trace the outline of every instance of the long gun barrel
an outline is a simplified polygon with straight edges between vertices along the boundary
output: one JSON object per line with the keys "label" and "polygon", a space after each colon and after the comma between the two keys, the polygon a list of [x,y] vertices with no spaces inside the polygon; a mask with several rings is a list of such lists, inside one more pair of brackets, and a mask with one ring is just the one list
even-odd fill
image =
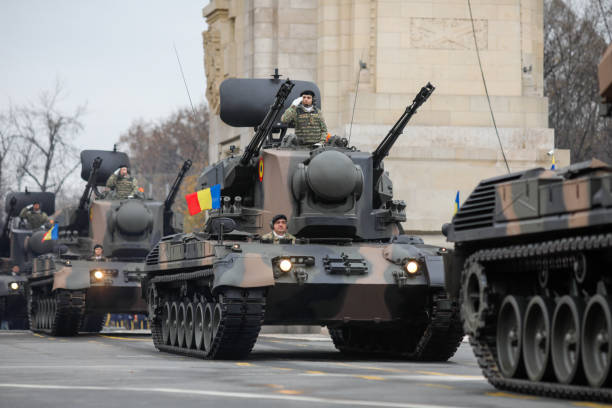
{"label": "long gun barrel", "polygon": [[174,202],[180,186],[186,174],[192,165],[192,161],[188,159],[183,164],[164,202],[164,235],[168,235],[172,233],[171,222],[172,210],[171,208]]}
{"label": "long gun barrel", "polygon": [[88,202],[89,202],[92,190],[95,188],[97,172],[101,165],[102,161],[101,157],[96,157],[93,162],[91,170],[89,176],[85,189],[80,199],[78,210],[84,210]]}
{"label": "long gun barrel", "polygon": [[281,110],[294,85],[288,78],[281,86],[278,91],[274,101],[262,122],[257,128],[257,130],[253,138],[250,142],[240,160],[240,164],[246,165],[250,162],[251,158],[258,154],[264,141],[271,132]]}
{"label": "long gun barrel", "polygon": [[401,134],[402,134],[405,127],[420,106],[427,100],[434,90],[436,88],[428,82],[420,91],[413,100],[412,104],[408,106],[403,114],[395,124],[373,153],[373,166],[375,169],[380,167],[382,160],[388,155],[390,150]]}

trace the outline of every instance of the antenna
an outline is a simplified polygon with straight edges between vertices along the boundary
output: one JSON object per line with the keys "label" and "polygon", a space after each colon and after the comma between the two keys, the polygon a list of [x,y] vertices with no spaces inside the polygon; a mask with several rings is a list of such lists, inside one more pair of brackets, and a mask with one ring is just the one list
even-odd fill
{"label": "antenna", "polygon": [[475,47],[481,74],[486,95],[492,119],[495,130],[502,154],[508,173],[511,173],[505,154],[501,141],[493,112],[486,82],[483,70],[478,47],[475,28],[472,12],[471,4],[470,0],[467,0],[470,16]]}
{"label": "antenna", "polygon": [[179,65],[180,71],[185,87],[191,107],[194,115],[194,119],[198,118],[197,117],[192,101],[188,88],[183,71],[182,65],[179,56],[175,43],[173,41],[173,45],[174,49],[177,59]]}
{"label": "antenna", "polygon": [[352,134],[352,126],[354,118],[354,115],[356,104],[358,93],[358,87],[360,78],[360,74],[362,70],[367,68],[367,64],[360,59],[359,62],[359,70],[357,76],[355,91],[354,105],[353,105],[351,121],[350,123],[349,136],[347,146],[350,145],[350,142]]}

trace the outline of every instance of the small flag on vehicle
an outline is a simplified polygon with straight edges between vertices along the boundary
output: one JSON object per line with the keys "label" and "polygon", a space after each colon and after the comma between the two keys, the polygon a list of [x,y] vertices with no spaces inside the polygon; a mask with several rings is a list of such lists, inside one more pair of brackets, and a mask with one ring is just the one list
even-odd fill
{"label": "small flag on vehicle", "polygon": [[220,207],[221,188],[219,183],[209,188],[185,195],[190,215],[194,215],[204,210],[221,208]]}
{"label": "small flag on vehicle", "polygon": [[552,161],[551,170],[555,170],[556,166],[555,157],[553,153],[552,157]]}
{"label": "small flag on vehicle", "polygon": [[49,240],[57,240],[58,238],[58,232],[57,225],[54,225],[52,228],[45,233],[41,241],[42,242]]}
{"label": "small flag on vehicle", "polygon": [[454,203],[454,214],[456,214],[458,212],[460,204],[459,203],[460,197],[460,193],[461,192],[457,191]]}

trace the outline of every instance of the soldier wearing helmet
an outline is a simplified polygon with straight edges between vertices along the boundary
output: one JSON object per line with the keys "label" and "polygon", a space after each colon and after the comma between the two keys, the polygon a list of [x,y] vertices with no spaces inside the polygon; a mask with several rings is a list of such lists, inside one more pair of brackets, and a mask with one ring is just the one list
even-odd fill
{"label": "soldier wearing helmet", "polygon": [[296,237],[287,232],[287,217],[283,214],[277,214],[272,218],[271,225],[272,231],[262,236],[260,240],[267,241],[271,241],[275,244],[279,243],[281,239],[286,240],[291,240],[291,243],[295,243]]}
{"label": "soldier wearing helmet", "polygon": [[19,217],[26,221],[29,228],[32,229],[38,229],[49,221],[48,216],[45,212],[41,210],[40,203],[35,201],[31,206],[24,207],[20,212]]}
{"label": "soldier wearing helmet", "polygon": [[106,187],[115,192],[115,197],[118,199],[126,199],[132,196],[136,196],[138,193],[137,183],[135,179],[130,175],[127,166],[123,166],[118,169],[118,172],[116,172],[109,177],[106,183]]}
{"label": "soldier wearing helmet", "polygon": [[281,118],[282,122],[295,127],[295,133],[299,144],[308,145],[324,141],[327,134],[327,127],[322,114],[314,105],[314,92],[310,90],[305,90],[300,95],[300,97],[295,99],[292,104],[284,113]]}

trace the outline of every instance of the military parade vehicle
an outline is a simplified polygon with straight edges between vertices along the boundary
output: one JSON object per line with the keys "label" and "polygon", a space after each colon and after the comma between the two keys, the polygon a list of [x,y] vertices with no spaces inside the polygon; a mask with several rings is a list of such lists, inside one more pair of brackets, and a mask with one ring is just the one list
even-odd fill
{"label": "military parade vehicle", "polygon": [[[41,237],[44,232],[44,226],[33,230],[25,219],[19,217],[20,211],[36,202],[40,204],[42,211],[49,214],[54,213],[55,198],[53,193],[47,192],[12,192],[7,194],[5,202],[5,219],[0,237],[0,321],[5,321],[9,329],[25,329],[29,327],[26,306],[25,285],[26,279],[25,275],[29,259],[38,255],[38,245],[30,245],[32,237]],[[10,272],[14,266],[19,267],[19,273],[15,276]]]}
{"label": "military parade vehicle", "polygon": [[[248,356],[263,325],[327,325],[336,348],[345,353],[378,353],[416,360],[445,361],[454,354],[463,336],[457,305],[449,300],[444,288],[444,248],[424,244],[421,238],[404,234],[400,223],[406,219],[405,202],[393,199],[393,185],[383,166],[383,160],[412,116],[434,89],[430,84],[424,87],[374,152],[363,152],[349,146],[346,139],[334,136],[324,144],[302,145],[278,119],[291,100],[305,90],[311,90],[319,107],[319,89],[311,82],[271,79],[231,79],[223,82],[220,88],[222,121],[234,127],[256,126],[256,132],[246,149],[207,167],[199,177],[198,189],[221,188],[219,208],[210,210],[202,232],[165,236],[147,257],[145,287],[154,344],[158,350],[210,359],[234,359]],[[286,214],[290,231],[298,241],[282,240],[277,245],[261,236],[270,230],[273,216]]]}
{"label": "military parade vehicle", "polygon": [[[116,151],[86,150],[81,152],[82,177],[87,183],[78,205],[63,209],[56,217],[57,239],[49,241],[34,240],[37,246],[52,242],[50,249],[33,260],[31,273],[28,277],[28,311],[32,330],[62,336],[76,335],[79,331],[92,332],[101,331],[106,313],[146,313],[147,307],[141,296],[140,276],[143,272],[145,256],[157,242],[162,235],[177,232],[177,223],[172,221],[171,207],[182,179],[192,162],[185,162],[165,202],[156,201],[139,196],[118,197],[113,190],[102,192],[97,189],[104,184],[117,168],[130,166],[127,154]],[[103,245],[104,258],[97,260],[92,256],[95,245]]]}
{"label": "military parade vehicle", "polygon": [[12,266],[9,259],[2,258],[0,261],[0,322],[5,322],[7,329],[25,329],[29,328],[26,307],[25,286],[26,278],[22,275],[12,276],[10,272]]}
{"label": "military parade vehicle", "polygon": [[[482,180],[443,231],[455,247],[453,259],[448,264],[447,287],[460,301],[463,321],[479,364],[488,380],[497,388],[555,397],[612,401],[612,272],[612,221],[612,166],[595,159],[557,170],[535,169]],[[612,47],[610,45],[600,65],[600,93],[606,103],[612,106]]]}

